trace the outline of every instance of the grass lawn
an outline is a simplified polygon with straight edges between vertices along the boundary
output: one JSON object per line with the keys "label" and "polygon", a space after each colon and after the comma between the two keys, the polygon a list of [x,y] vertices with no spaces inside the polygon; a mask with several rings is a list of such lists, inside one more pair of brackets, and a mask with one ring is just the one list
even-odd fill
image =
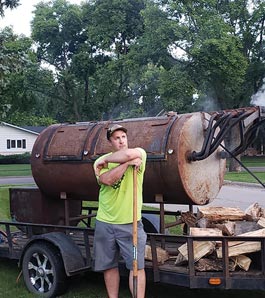
{"label": "grass lawn", "polygon": [[245,156],[241,158],[241,162],[247,167],[252,167],[265,166],[265,157],[261,156],[255,156],[251,157],[247,156]]}
{"label": "grass lawn", "polygon": [[[241,182],[252,183],[259,183],[252,175],[247,172],[238,172],[240,173],[234,172],[229,172],[225,174],[225,180]],[[261,182],[265,184],[265,172],[253,172],[253,173]]]}
{"label": "grass lawn", "polygon": [[31,176],[32,174],[31,169],[31,165],[29,164],[10,164],[4,165],[6,164],[1,164],[0,167],[0,177],[9,176]]}

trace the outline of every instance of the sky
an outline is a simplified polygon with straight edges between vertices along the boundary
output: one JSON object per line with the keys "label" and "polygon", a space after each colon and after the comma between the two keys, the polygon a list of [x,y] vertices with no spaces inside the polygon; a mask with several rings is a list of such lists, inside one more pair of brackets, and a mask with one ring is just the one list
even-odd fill
{"label": "sky", "polygon": [[[0,18],[0,28],[2,29],[7,26],[12,26],[15,33],[20,35],[21,34],[28,36],[31,34],[30,23],[33,17],[32,12],[34,9],[34,5],[35,5],[40,2],[41,2],[41,0],[24,0],[20,0],[21,5],[18,7],[12,10],[8,9],[5,10],[5,16],[4,18]],[[69,3],[75,4],[79,4],[83,1],[79,0],[68,0]],[[48,2],[50,1],[44,0],[42,0],[43,2]]]}

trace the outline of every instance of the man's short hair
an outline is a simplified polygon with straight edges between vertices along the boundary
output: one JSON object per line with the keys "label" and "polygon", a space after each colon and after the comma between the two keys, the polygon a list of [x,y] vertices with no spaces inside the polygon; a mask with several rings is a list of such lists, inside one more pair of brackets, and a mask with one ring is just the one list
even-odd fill
{"label": "man's short hair", "polygon": [[127,129],[120,125],[116,124],[113,125],[113,126],[107,129],[107,139],[110,140],[110,138],[115,131],[120,130],[125,131],[123,132],[127,133]]}

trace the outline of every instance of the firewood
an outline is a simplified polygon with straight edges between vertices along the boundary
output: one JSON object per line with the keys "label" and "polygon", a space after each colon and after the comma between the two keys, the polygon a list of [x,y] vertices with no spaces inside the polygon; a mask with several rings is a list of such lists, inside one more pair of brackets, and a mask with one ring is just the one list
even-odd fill
{"label": "firewood", "polygon": [[226,221],[231,220],[244,220],[246,215],[243,211],[238,208],[226,207],[198,207],[198,211],[197,215],[198,219],[202,218],[206,218],[211,221],[218,222]]}
{"label": "firewood", "polygon": [[[194,256],[194,262],[196,262],[203,257],[210,254],[214,251],[215,247],[215,242],[211,241],[195,241],[193,242]],[[178,248],[179,253],[183,256],[184,260],[188,261],[188,250],[187,243],[185,243]],[[177,266],[179,257],[176,261],[175,263]]]}
{"label": "firewood", "polygon": [[[197,228],[193,227],[191,228],[190,229],[190,235],[195,236],[222,236],[222,231],[220,229],[216,228]],[[221,241],[215,241],[216,245],[221,245]]]}
{"label": "firewood", "polygon": [[231,258],[234,262],[236,267],[237,266],[238,266],[245,271],[248,271],[251,263],[253,261],[250,258],[244,255],[237,255],[239,256],[235,256]]}
{"label": "firewood", "polygon": [[190,235],[195,236],[222,236],[222,231],[220,229],[214,228],[201,228],[191,227],[190,230]]}
{"label": "firewood", "polygon": [[201,218],[197,220],[197,227],[202,228],[207,228],[211,226],[211,222],[208,222],[210,221],[206,218]]}
{"label": "firewood", "polygon": [[254,221],[236,221],[235,224],[235,228],[234,235],[240,235],[260,229],[259,225]]}
{"label": "firewood", "polygon": [[252,204],[245,210],[245,214],[249,217],[251,218],[249,219],[255,220],[259,219],[263,214],[263,210],[259,205],[258,203],[254,203]]}
{"label": "firewood", "polygon": [[[167,251],[159,247],[156,247],[156,249],[157,259],[158,263],[164,264],[165,261],[169,259],[169,255]],[[151,246],[147,245],[145,247],[145,259],[148,260],[152,261],[152,255]]]}
{"label": "firewood", "polygon": [[196,216],[192,213],[188,211],[187,212],[183,212],[181,215],[181,220],[185,223],[186,223],[188,227],[192,227],[196,226]]}
{"label": "firewood", "polygon": [[197,221],[197,226],[200,228],[213,228],[221,230],[223,235],[231,236],[234,235],[235,231],[235,222],[231,221],[223,222],[225,223],[220,223],[212,222],[205,218],[202,218]]}
{"label": "firewood", "polygon": [[[253,252],[260,251],[261,249],[261,243],[258,241],[229,241],[228,244],[228,253],[229,257],[236,256]],[[265,236],[265,227],[264,229],[260,229],[256,231],[253,231],[239,235],[237,236],[256,236],[260,237],[261,236]],[[222,258],[222,247],[220,247],[216,249],[217,255],[218,258]]]}
{"label": "firewood", "polygon": [[265,227],[265,218],[263,217],[261,217],[258,221],[258,223],[257,221],[258,226],[263,227]]}
{"label": "firewood", "polygon": [[[252,236],[256,237],[255,236],[259,237],[261,236],[265,236],[265,228],[261,229],[255,230],[253,231],[251,231],[244,233],[236,235],[242,237],[240,236],[246,237],[251,236],[252,238]],[[243,243],[245,243],[245,241],[230,241],[229,243],[228,241],[228,246],[233,246]]]}
{"label": "firewood", "polygon": [[223,235],[232,236],[235,234],[235,222],[229,221],[227,222],[225,222],[222,227],[222,229]]}
{"label": "firewood", "polygon": [[[215,259],[203,258],[199,260],[198,261],[195,265],[195,270],[203,272],[204,271],[222,271],[223,269],[223,265],[222,260],[218,259]],[[234,271],[236,266],[235,267],[235,263],[233,261],[229,261],[229,271]]]}

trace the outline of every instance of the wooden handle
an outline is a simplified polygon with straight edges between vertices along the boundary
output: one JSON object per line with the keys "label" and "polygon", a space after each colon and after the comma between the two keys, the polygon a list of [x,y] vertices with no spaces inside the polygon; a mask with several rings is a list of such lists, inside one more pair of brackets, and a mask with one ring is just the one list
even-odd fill
{"label": "wooden handle", "polygon": [[138,236],[137,229],[137,169],[138,168],[134,167],[133,172],[133,298],[137,298],[137,284],[138,272],[137,253],[137,240]]}

